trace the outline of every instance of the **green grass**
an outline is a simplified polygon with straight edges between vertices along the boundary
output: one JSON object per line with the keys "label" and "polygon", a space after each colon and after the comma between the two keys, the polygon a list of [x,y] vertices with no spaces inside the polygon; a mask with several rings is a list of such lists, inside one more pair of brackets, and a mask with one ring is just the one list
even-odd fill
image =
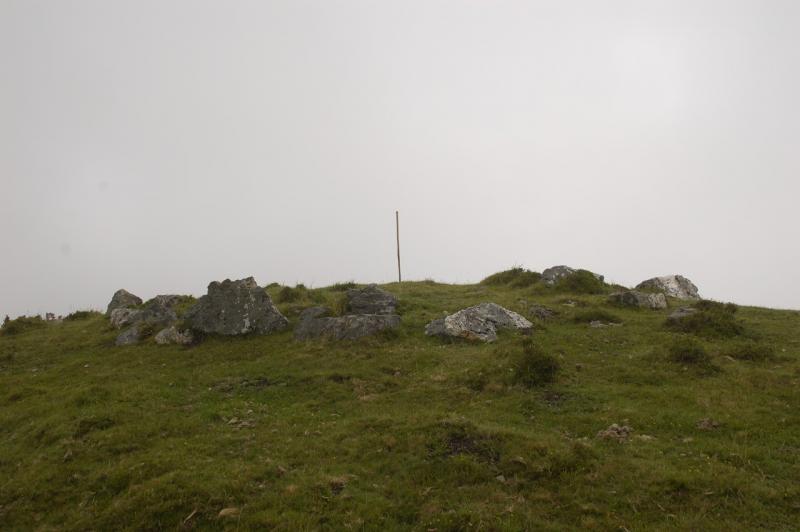
{"label": "green grass", "polygon": [[[581,295],[582,308],[563,305],[564,291],[501,285],[451,285],[409,282],[383,286],[397,295],[404,322],[396,335],[346,343],[297,343],[289,330],[265,337],[207,338],[197,346],[112,346],[116,334],[101,315],[38,326],[0,337],[0,530],[253,530],[723,530],[738,529],[795,530],[800,517],[800,312],[739,307],[735,319],[774,357],[739,360],[730,354],[743,345],[738,337],[693,335],[719,371],[702,373],[669,359],[669,347],[681,336],[663,325],[670,310],[646,312],[614,308],[623,326],[594,329],[574,320],[578,313],[607,310],[604,295]],[[532,302],[559,309],[558,316],[535,328],[531,342],[559,362],[554,381],[529,388],[514,379],[514,367],[523,353],[522,338],[504,331],[495,344],[445,343],[422,334],[427,321],[486,300],[524,314]],[[294,324],[303,306],[341,303],[344,292],[333,289],[306,289],[298,300],[278,304]],[[615,422],[634,428],[627,443],[599,439],[595,435]],[[698,430],[697,422],[708,417],[720,424],[713,430]],[[217,518],[224,508],[239,508],[228,517]]]}

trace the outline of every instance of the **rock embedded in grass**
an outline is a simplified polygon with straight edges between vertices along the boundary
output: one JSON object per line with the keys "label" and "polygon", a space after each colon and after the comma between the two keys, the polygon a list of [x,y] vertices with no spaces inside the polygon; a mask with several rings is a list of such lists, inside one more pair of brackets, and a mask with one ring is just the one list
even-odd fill
{"label": "rock embedded in grass", "polygon": [[[544,284],[551,286],[555,285],[560,279],[570,276],[578,272],[578,270],[564,265],[559,265],[544,270],[541,275],[541,279]],[[604,282],[604,276],[591,272],[599,281]]]}
{"label": "rock embedded in grass", "polygon": [[199,298],[196,304],[189,309],[184,317],[188,325],[193,329],[206,333],[225,335],[240,335],[252,333],[265,334],[285,329],[288,325],[288,321],[275,306],[266,291],[258,285],[253,278],[232,281],[228,279],[221,282],[213,282],[209,284],[207,294]]}
{"label": "rock embedded in grass", "polygon": [[178,330],[179,329],[173,325],[162,330],[155,335],[154,339],[157,344],[162,345],[174,344],[181,345],[188,345],[192,343],[194,338],[190,330],[186,330],[182,332]]}
{"label": "rock embedded in grass", "polygon": [[374,335],[386,330],[390,330],[398,328],[400,324],[400,317],[396,315],[364,314],[358,314],[335,317],[308,317],[300,321],[294,331],[295,338],[299,340],[323,339],[340,340],[354,340],[362,337]]}
{"label": "rock embedded in grass", "polygon": [[459,311],[446,317],[434,320],[427,325],[425,331],[426,335],[459,338],[487,342],[494,342],[497,338],[497,329],[508,329],[529,330],[533,327],[532,323],[517,313],[504,308],[494,303],[489,302],[473,306]]}
{"label": "rock embedded in grass", "polygon": [[349,313],[354,315],[361,314],[391,315],[396,314],[397,300],[395,296],[389,292],[380,288],[376,284],[372,284],[365,287],[348,289],[346,293],[348,302],[347,306]]}
{"label": "rock embedded in grass", "polygon": [[692,283],[688,278],[680,275],[670,275],[668,276],[656,277],[644,281],[635,286],[636,290],[650,290],[663,293],[667,296],[682,299],[692,300],[700,298],[697,286]]}
{"label": "rock embedded in grass", "polygon": [[666,296],[662,293],[647,293],[631,290],[632,291],[617,292],[610,295],[608,301],[613,304],[620,306],[658,310],[666,309],[667,305]]}

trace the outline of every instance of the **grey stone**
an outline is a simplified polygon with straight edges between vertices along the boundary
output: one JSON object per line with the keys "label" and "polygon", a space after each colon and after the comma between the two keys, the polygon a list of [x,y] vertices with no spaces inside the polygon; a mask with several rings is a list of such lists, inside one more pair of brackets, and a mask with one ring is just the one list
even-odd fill
{"label": "grey stone", "polygon": [[635,291],[626,291],[611,294],[608,299],[610,303],[621,306],[659,310],[667,308],[667,302],[663,293],[647,293]]}
{"label": "grey stone", "polygon": [[663,293],[667,296],[682,299],[689,299],[687,300],[699,299],[699,295],[698,288],[688,279],[680,275],[672,275],[653,278],[644,281],[635,287],[638,290],[649,290]]}
{"label": "grey stone", "polygon": [[188,345],[192,343],[194,338],[190,330],[186,330],[181,332],[173,325],[162,330],[154,336],[155,342],[160,345],[174,344],[183,345]]}
{"label": "grey stone", "polygon": [[156,298],[147,302],[142,309],[118,308],[111,311],[110,322],[113,327],[120,329],[136,324],[149,324],[157,326],[165,326],[177,321],[177,316],[175,312],[168,304],[168,300],[163,300]]}
{"label": "grey stone", "polygon": [[300,321],[294,330],[295,338],[299,340],[323,339],[340,340],[352,340],[363,337],[374,335],[384,330],[395,329],[400,326],[400,317],[396,315],[360,314],[335,317],[308,317]]}
{"label": "grey stone", "polygon": [[137,344],[141,341],[141,337],[139,325],[133,325],[118,335],[115,342],[115,346],[124,346]]}
{"label": "grey stone", "polygon": [[540,320],[547,320],[552,318],[556,316],[557,312],[555,310],[543,305],[539,304],[532,304],[527,311],[529,315]]}
{"label": "grey stone", "polygon": [[202,296],[186,313],[184,317],[191,328],[199,331],[224,335],[238,335],[251,333],[266,334],[286,328],[289,322],[275,306],[266,291],[258,286],[253,277],[235,281],[228,280],[209,283],[207,295]]}
{"label": "grey stone", "polygon": [[330,313],[330,309],[326,307],[322,306],[316,306],[305,309],[300,313],[299,318],[300,322],[307,320],[318,318],[327,317]]}
{"label": "grey stone", "polygon": [[497,339],[497,329],[506,328],[529,330],[533,327],[532,323],[519,314],[504,308],[494,303],[483,303],[464,309],[440,319],[434,320],[426,326],[426,335],[433,336],[442,336],[492,342]]}
{"label": "grey stone", "polygon": [[691,315],[698,311],[694,308],[688,307],[681,307],[672,312],[667,319],[674,320],[678,320]]}
{"label": "grey stone", "polygon": [[136,322],[138,315],[142,312],[140,309],[120,308],[115,308],[110,315],[110,324],[117,329],[121,329]]}
{"label": "grey stone", "polygon": [[378,287],[374,283],[365,287],[361,288],[348,289],[346,294],[348,301],[348,309],[350,314],[370,314],[391,315],[396,313],[397,300],[394,295]]}
{"label": "grey stone", "polygon": [[123,289],[121,289],[114,293],[110,302],[107,307],[106,316],[110,316],[113,310],[120,308],[125,308],[143,304],[141,298]]}
{"label": "grey stone", "polygon": [[[556,284],[561,279],[577,272],[578,270],[564,265],[560,265],[545,269],[542,273],[542,277],[541,279],[544,284],[552,286]],[[604,281],[604,276],[591,272],[600,282]]]}

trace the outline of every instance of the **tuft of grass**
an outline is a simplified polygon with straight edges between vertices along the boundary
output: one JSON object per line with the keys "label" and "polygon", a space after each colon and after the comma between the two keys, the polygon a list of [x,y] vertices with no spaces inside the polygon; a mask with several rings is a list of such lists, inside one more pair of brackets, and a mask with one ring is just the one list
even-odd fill
{"label": "tuft of grass", "polygon": [[668,349],[670,360],[678,363],[699,366],[709,366],[711,363],[711,358],[703,345],[691,337],[682,336],[673,341]]}
{"label": "tuft of grass", "polygon": [[584,294],[602,294],[608,292],[608,286],[591,272],[587,270],[581,269],[572,274],[559,279],[554,288],[561,292]]}
{"label": "tuft of grass", "polygon": [[10,336],[45,327],[47,323],[39,316],[26,316],[22,315],[15,319],[10,319],[4,320],[3,326],[0,329],[0,334]]}
{"label": "tuft of grass", "polygon": [[576,313],[573,318],[573,321],[577,323],[589,323],[593,321],[599,321],[607,323],[622,323],[622,319],[616,315],[603,309],[588,309]]}
{"label": "tuft of grass", "polygon": [[279,303],[291,303],[296,302],[303,298],[307,291],[306,287],[301,284],[297,284],[294,288],[287,286],[281,288],[276,297],[276,301]]}
{"label": "tuft of grass", "polygon": [[64,321],[74,321],[85,320],[94,317],[98,317],[102,315],[102,313],[95,311],[76,311],[64,317]]}
{"label": "tuft of grass", "polygon": [[681,318],[668,318],[664,326],[673,332],[688,333],[707,338],[722,337],[731,337],[743,335],[745,331],[743,325],[737,320],[735,315],[738,310],[738,306],[731,303],[722,304],[718,302],[703,300],[695,304],[696,312]]}
{"label": "tuft of grass", "polygon": [[531,339],[527,338],[522,341],[522,355],[514,362],[513,369],[514,381],[526,387],[531,388],[548,384],[554,382],[560,367],[557,359],[551,355],[544,353]]}
{"label": "tuft of grass", "polygon": [[327,289],[334,292],[346,292],[347,290],[357,288],[358,284],[353,281],[349,281],[347,282],[342,282],[336,283]]}
{"label": "tuft of grass", "polygon": [[774,350],[771,346],[752,340],[745,340],[724,351],[724,354],[738,360],[755,361],[765,361],[774,358]]}
{"label": "tuft of grass", "polygon": [[542,274],[516,266],[510,269],[493,274],[482,280],[480,284],[491,286],[502,286],[507,285],[514,288],[523,288],[531,286],[539,282]]}

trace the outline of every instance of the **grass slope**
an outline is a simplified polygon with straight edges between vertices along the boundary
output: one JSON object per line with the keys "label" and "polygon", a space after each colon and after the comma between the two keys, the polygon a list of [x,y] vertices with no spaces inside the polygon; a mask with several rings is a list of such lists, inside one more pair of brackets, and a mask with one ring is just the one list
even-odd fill
{"label": "grass slope", "polygon": [[[607,307],[604,295],[571,295],[526,283],[458,286],[413,282],[384,286],[400,298],[403,328],[396,334],[350,343],[297,343],[289,331],[265,337],[209,338],[195,347],[145,345],[117,348],[106,319],[97,314],[0,336],[0,530],[74,530],[249,529],[306,530],[494,530],[795,529],[800,521],[800,312],[744,308],[735,315],[750,339],[695,336],[691,348],[705,350],[711,361],[701,367],[677,362],[670,350],[684,335],[664,327],[667,311],[639,311]],[[538,350],[555,356],[561,368],[554,383],[529,389],[517,384],[512,370],[522,351],[522,338],[505,332],[495,344],[446,343],[423,335],[424,325],[433,318],[482,301],[493,301],[526,315],[528,303],[542,303],[560,312],[555,319],[537,323],[532,339]],[[316,302],[341,303],[341,286],[284,295],[281,307],[294,322],[298,309]],[[591,329],[579,316],[602,310],[622,319],[624,325]],[[613,423],[629,425],[635,432],[625,444],[595,436]],[[710,431],[696,427],[704,417],[720,424]],[[579,302],[574,308],[563,304],[565,297]]]}

